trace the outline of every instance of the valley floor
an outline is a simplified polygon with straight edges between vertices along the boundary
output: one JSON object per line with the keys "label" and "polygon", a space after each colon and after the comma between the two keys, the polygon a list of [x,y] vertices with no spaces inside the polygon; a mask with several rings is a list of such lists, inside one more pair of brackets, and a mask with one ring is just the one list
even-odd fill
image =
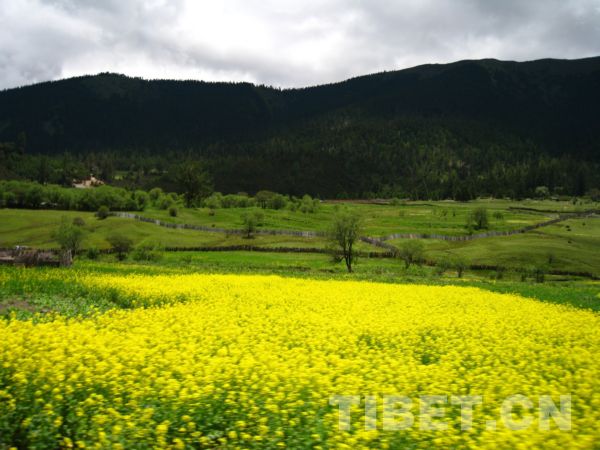
{"label": "valley floor", "polygon": [[[422,235],[470,236],[466,227],[467,217],[475,208],[486,207],[490,218],[488,231],[506,231],[517,230],[561,217],[565,219],[557,223],[510,236],[499,236],[463,241],[453,241],[437,239],[421,239],[425,246],[424,257],[432,265],[454,257],[461,257],[471,266],[499,267],[503,271],[527,271],[542,266],[545,272],[561,274],[559,278],[579,273],[600,277],[600,222],[597,215],[569,218],[569,214],[583,211],[600,209],[597,204],[575,205],[569,202],[539,201],[512,202],[501,200],[481,200],[467,203],[449,202],[407,202],[400,205],[351,203],[345,205],[361,214],[364,224],[363,235],[383,239],[394,233],[414,233]],[[305,231],[315,233],[317,237],[303,237],[283,234],[279,235],[257,234],[250,239],[234,232],[242,227],[242,216],[248,210],[244,208],[218,209],[212,212],[207,209],[182,209],[177,217],[170,217],[166,211],[151,209],[138,213],[144,217],[160,220],[168,224],[196,226],[233,231],[228,233],[164,227],[127,218],[115,217],[99,220],[91,212],[69,211],[0,209],[0,248],[9,248],[19,245],[41,248],[57,248],[53,233],[62,220],[83,219],[85,236],[82,246],[84,251],[89,248],[105,249],[109,247],[107,237],[116,233],[130,238],[136,246],[155,246],[161,248],[200,249],[252,248],[267,250],[303,249],[307,251],[324,252],[329,244],[321,234],[325,232],[340,202],[324,202],[316,213],[310,214],[287,210],[264,210],[264,222],[257,230]],[[363,253],[383,253],[390,250],[360,241],[355,249]],[[290,260],[302,261],[306,255],[285,256],[278,254],[263,258],[281,260],[284,265]],[[384,243],[397,247],[401,246],[407,239],[388,239]],[[384,268],[393,267],[395,262],[379,260],[375,264]],[[243,256],[246,264],[253,265],[254,254]],[[164,254],[166,259],[177,260],[178,256]],[[240,258],[226,256],[224,260]]]}

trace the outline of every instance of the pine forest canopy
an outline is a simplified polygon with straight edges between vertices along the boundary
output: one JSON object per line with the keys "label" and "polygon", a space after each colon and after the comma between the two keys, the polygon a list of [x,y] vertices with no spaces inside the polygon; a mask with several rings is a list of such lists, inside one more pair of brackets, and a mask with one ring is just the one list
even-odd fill
{"label": "pine forest canopy", "polygon": [[38,179],[43,158],[50,178],[64,167],[65,152],[83,168],[101,167],[108,179],[117,171],[137,171],[136,187],[148,188],[151,184],[174,185],[177,178],[175,163],[190,159],[203,161],[218,191],[227,192],[269,190],[298,195],[306,193],[328,197],[383,195],[422,198],[471,198],[478,195],[528,196],[539,186],[546,186],[552,194],[580,195],[600,185],[600,57],[576,60],[543,60],[516,63],[486,59],[420,67],[359,77],[339,83],[308,88],[284,90],[244,83],[212,83],[196,81],[145,80],[106,73],[32,85],[0,92],[0,177]]}

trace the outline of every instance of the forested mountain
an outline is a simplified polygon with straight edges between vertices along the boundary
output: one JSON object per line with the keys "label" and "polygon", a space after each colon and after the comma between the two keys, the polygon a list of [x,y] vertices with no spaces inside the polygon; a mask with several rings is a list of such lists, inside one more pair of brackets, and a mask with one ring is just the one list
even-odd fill
{"label": "forested mountain", "polygon": [[[204,160],[217,189],[228,192],[271,189],[294,194],[309,193],[324,196],[396,195],[424,198],[468,198],[482,194],[528,196],[536,186],[545,185],[554,193],[579,194],[599,185],[600,143],[600,57],[576,60],[542,60],[518,63],[493,60],[464,61],[441,65],[430,65],[360,77],[339,83],[302,89],[283,90],[243,83],[210,83],[195,81],[144,80],[113,74],[102,74],[39,84],[0,92],[0,145],[0,158],[4,158],[0,176],[35,177],[36,154],[55,156],[69,152],[90,170],[102,166],[108,179],[113,169],[137,170],[141,183],[168,183],[172,163],[183,158]],[[29,164],[16,164],[8,157],[10,144],[30,155]],[[153,178],[148,175],[153,171],[163,174]]]}

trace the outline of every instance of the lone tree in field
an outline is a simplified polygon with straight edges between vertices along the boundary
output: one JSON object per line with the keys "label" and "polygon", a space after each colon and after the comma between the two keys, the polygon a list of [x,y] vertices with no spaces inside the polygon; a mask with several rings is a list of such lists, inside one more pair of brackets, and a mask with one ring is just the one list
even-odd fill
{"label": "lone tree in field", "polygon": [[197,162],[187,162],[180,165],[177,169],[176,179],[182,190],[183,190],[186,208],[198,204],[200,200],[208,196],[212,191],[212,185],[210,177],[208,173],[204,168],[203,165]]}
{"label": "lone tree in field", "polygon": [[480,230],[487,229],[489,225],[489,221],[487,209],[483,207],[479,207],[474,210],[469,214],[467,222],[467,228],[470,229]]}
{"label": "lone tree in field", "polygon": [[246,212],[242,215],[243,229],[246,234],[246,238],[251,239],[258,226],[262,225],[264,218],[264,214],[260,211],[250,211]]}
{"label": "lone tree in field", "polygon": [[58,228],[54,231],[53,236],[54,240],[56,240],[60,246],[61,250],[61,255],[60,264],[63,266],[69,266],[72,264],[72,260],[79,249],[85,233],[81,227],[68,222],[65,218],[64,218]]}
{"label": "lone tree in field", "polygon": [[133,245],[133,241],[129,238],[125,236],[118,234],[114,234],[107,237],[107,240],[116,254],[118,260],[123,261],[131,250]]}
{"label": "lone tree in field", "polygon": [[462,278],[463,274],[463,272],[467,269],[469,265],[467,261],[462,257],[460,256],[456,256],[451,259],[451,266],[456,270],[458,278]]}
{"label": "lone tree in field", "polygon": [[247,239],[253,238],[253,234],[256,230],[257,226],[257,220],[255,215],[253,212],[247,213],[243,214],[242,218],[243,224],[243,229]]}
{"label": "lone tree in field", "polygon": [[334,217],[328,235],[330,241],[335,248],[335,251],[340,253],[345,262],[348,272],[352,272],[352,265],[356,258],[354,245],[359,238],[362,227],[361,219],[357,214],[347,210],[344,210],[337,213]]}
{"label": "lone tree in field", "polygon": [[424,247],[421,241],[412,239],[405,242],[400,248],[397,253],[397,257],[403,260],[405,264],[405,268],[407,269],[414,263],[418,263],[422,260],[423,256]]}

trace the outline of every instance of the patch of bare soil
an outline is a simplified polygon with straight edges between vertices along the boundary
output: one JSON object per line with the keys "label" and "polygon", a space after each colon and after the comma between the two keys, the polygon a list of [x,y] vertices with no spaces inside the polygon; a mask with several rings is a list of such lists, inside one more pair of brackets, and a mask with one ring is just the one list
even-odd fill
{"label": "patch of bare soil", "polygon": [[4,301],[0,303],[0,315],[8,312],[14,310],[18,310],[27,311],[33,313],[39,312],[44,313],[50,312],[50,310],[45,308],[41,308],[34,305],[25,300],[21,299],[10,299]]}

